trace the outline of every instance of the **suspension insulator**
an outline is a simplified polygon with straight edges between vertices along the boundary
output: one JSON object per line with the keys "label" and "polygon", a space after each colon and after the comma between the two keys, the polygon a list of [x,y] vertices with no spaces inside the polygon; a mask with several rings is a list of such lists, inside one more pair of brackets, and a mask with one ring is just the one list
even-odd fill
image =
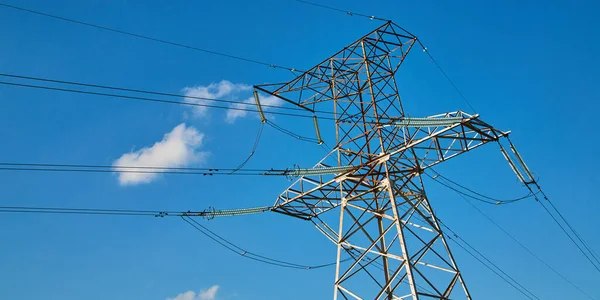
{"label": "suspension insulator", "polygon": [[318,145],[319,145],[323,144],[323,140],[322,140],[318,124],[317,117],[315,116],[313,116],[313,119],[315,128],[318,141]]}
{"label": "suspension insulator", "polygon": [[254,90],[254,94],[253,92],[254,97],[257,107],[261,120],[262,123],[265,123],[267,120],[262,109],[262,106],[261,106],[258,94],[256,90]]}

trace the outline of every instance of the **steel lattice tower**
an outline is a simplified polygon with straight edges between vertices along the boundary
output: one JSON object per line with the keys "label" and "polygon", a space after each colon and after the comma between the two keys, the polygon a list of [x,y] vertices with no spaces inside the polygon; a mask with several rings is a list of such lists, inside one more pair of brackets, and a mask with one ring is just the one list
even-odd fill
{"label": "steel lattice tower", "polygon": [[[349,171],[331,175],[302,176],[278,197],[274,211],[313,221],[319,230],[337,244],[337,261],[334,288],[334,299],[472,299],[429,202],[420,175],[428,168],[508,134],[480,121],[477,116],[458,111],[424,118],[408,118],[404,111],[398,92],[395,74],[418,38],[391,22],[381,26],[299,76],[286,83],[256,86],[258,90],[280,98],[311,111],[334,107],[336,144],[332,151],[313,168],[356,166]],[[335,217],[326,221],[324,217],[327,212]],[[348,254],[351,260],[343,259]],[[335,213],[339,209],[339,219]]]}

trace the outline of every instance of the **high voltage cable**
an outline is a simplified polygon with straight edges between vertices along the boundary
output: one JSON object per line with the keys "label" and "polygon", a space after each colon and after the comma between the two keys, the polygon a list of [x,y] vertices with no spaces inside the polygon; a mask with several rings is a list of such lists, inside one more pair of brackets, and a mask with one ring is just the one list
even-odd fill
{"label": "high voltage cable", "polygon": [[[212,231],[198,222],[192,219],[188,216],[182,216],[181,218],[187,223],[206,236],[230,251],[246,258],[265,263],[281,267],[299,269],[305,269],[307,270],[323,268],[335,265],[336,263],[332,263],[317,265],[303,265],[275,259],[257,254],[240,247]],[[349,260],[347,259],[342,261]]]}
{"label": "high voltage cable", "polygon": [[[144,101],[192,106],[222,109],[227,109],[250,112],[259,112],[258,110],[227,106],[222,106],[189,102],[181,101],[176,101],[152,98],[105,93],[72,89],[61,88],[44,86],[27,84],[16,83],[0,81],[0,84],[12,86],[31,88],[64,92],[110,97],[133,100],[140,101]],[[314,118],[310,115],[304,115],[281,112],[264,110],[262,111],[266,114],[282,115],[286,116],[308,118]],[[323,119],[335,120],[334,118],[322,116],[317,117]]]}
{"label": "high voltage cable", "polygon": [[[110,209],[62,208],[38,207],[26,207],[18,206],[6,207],[0,207],[0,213],[32,213],[55,214],[99,215],[147,216],[162,217],[176,216],[180,217],[185,221],[196,229],[222,246],[233,252],[250,259],[265,263],[282,267],[300,269],[317,269],[335,265],[336,263],[332,263],[317,265],[303,265],[275,259],[248,251],[240,247],[199,223],[191,218],[193,216],[201,216],[201,214],[211,214],[211,212],[192,212],[162,211],[140,210]],[[347,259],[341,261],[347,261]]]}
{"label": "high voltage cable", "polygon": [[298,2],[306,4],[317,7],[323,8],[329,10],[340,12],[344,13],[350,16],[357,16],[367,18],[371,20],[387,21],[391,21],[390,20],[376,17],[377,16],[363,14],[346,10],[341,9],[325,5],[320,4],[318,3],[301,0],[295,0]]}
{"label": "high voltage cable", "polygon": [[244,175],[249,176],[267,176],[280,175],[285,176],[285,174],[277,174],[255,173],[241,173],[239,172],[235,173],[213,172],[192,172],[162,171],[131,170],[126,170],[116,169],[112,170],[108,169],[80,169],[58,168],[36,168],[14,167],[0,167],[0,171],[25,171],[60,172],[92,173],[120,173],[143,174],[159,174],[182,175],[201,175],[206,176],[225,175],[230,176],[228,175],[240,176]]}
{"label": "high voltage cable", "polygon": [[263,213],[271,210],[273,206],[267,206],[232,209],[215,209],[210,207],[201,211],[190,211],[144,210],[120,209],[77,208],[57,207],[37,207],[15,206],[0,206],[0,213],[23,213],[46,214],[65,214],[88,215],[113,215],[136,216],[172,217],[174,216],[201,217],[212,219],[216,217],[229,217]]}
{"label": "high voltage cable", "polygon": [[[576,247],[592,265],[596,270],[600,272],[600,261],[593,251],[588,245],[567,221],[551,202],[546,198],[546,199],[570,230],[573,232],[574,238],[544,204],[542,200],[537,198],[538,193],[542,193],[540,188],[539,192],[535,193],[527,186],[530,191],[530,195],[506,201],[492,202],[485,199],[479,198],[463,192],[444,183],[439,181],[435,178],[425,172],[424,174],[440,184],[456,192],[462,196],[466,196],[475,200],[489,204],[504,204],[516,202],[533,196],[540,204],[544,210],[567,236]],[[489,199],[493,199],[493,198],[477,193],[475,193]],[[577,239],[581,244],[577,243],[575,239]],[[587,249],[587,252],[583,249]],[[446,178],[441,176],[439,177]],[[583,248],[580,246],[583,245]],[[462,186],[457,184],[458,186]]]}
{"label": "high voltage cable", "polygon": [[[499,272],[488,265],[480,258],[478,257],[468,249],[457,241],[450,237],[449,235],[445,234],[446,237],[452,241],[458,246],[462,249],[468,254],[474,258],[491,271],[518,291],[522,294],[529,299],[534,299],[524,291],[520,289],[513,283],[501,275]],[[534,295],[535,299],[539,299],[539,298]]]}
{"label": "high voltage cable", "polygon": [[60,172],[106,173],[119,173],[164,174],[179,174],[212,176],[215,175],[246,175],[269,176],[279,176],[294,177],[312,175],[324,175],[344,173],[357,168],[357,166],[350,165],[346,166],[323,167],[315,168],[302,168],[295,166],[291,168],[281,169],[229,169],[209,168],[161,167],[142,166],[138,167],[132,166],[121,166],[95,165],[61,164],[33,163],[26,163],[0,162],[0,171],[37,171]]}
{"label": "high voltage cable", "polygon": [[552,271],[562,279],[590,299],[595,300],[595,298],[588,294],[560,273],[541,258],[530,249],[523,244],[511,234],[486,214],[470,201],[461,194],[457,193],[462,199],[475,209],[475,210],[489,221],[522,248]]}
{"label": "high voltage cable", "polygon": [[86,208],[77,208],[43,207],[8,206],[0,206],[0,212],[5,213],[23,213],[46,214],[65,214],[88,215],[113,215],[136,216],[153,216],[157,217],[172,216],[177,216],[183,213],[181,212],[172,211],[150,210],[141,210],[119,209],[108,209]]}
{"label": "high voltage cable", "polygon": [[0,2],[0,6],[38,15],[85,26],[120,34],[133,37],[169,45],[192,50],[234,59],[247,62],[267,66],[272,68],[288,70],[293,72],[298,70],[297,69],[269,63],[262,61],[224,53],[207,49],[187,45],[175,42],[139,34],[95,24],[50,14],[34,10],[16,6]]}
{"label": "high voltage cable", "polygon": [[591,263],[594,268],[600,272],[600,268],[597,264],[597,260],[594,258],[592,253],[592,258],[590,258],[590,255],[582,249],[582,248],[568,232],[564,227],[542,202],[538,200],[538,201],[547,213],[567,236],[572,242],[586,258]]}
{"label": "high voltage cable", "polygon": [[237,172],[243,168],[253,156],[260,142],[260,141],[264,127],[264,122],[261,122],[261,124],[258,131],[252,148],[251,151],[245,160],[236,168],[229,173],[229,175],[233,174]]}
{"label": "high voltage cable", "polygon": [[600,261],[597,254],[591,249],[588,245],[575,230],[566,219],[554,205],[550,200],[546,198],[546,199],[550,205],[559,216],[574,234],[576,237],[588,251],[595,260],[596,262],[600,264]]}
{"label": "high voltage cable", "polygon": [[458,87],[444,70],[441,66],[424,45],[418,37],[417,41],[424,51],[434,64],[439,70],[450,84],[456,91],[458,94],[467,105],[471,108],[473,112],[477,111],[470,102],[464,95]]}
{"label": "high voltage cable", "polygon": [[[501,199],[493,197],[491,197],[473,190],[458,183],[454,181],[432,169],[433,172],[438,176],[449,182],[470,192],[481,197],[491,200],[499,202],[513,202],[533,197],[533,193],[529,193],[526,195],[519,197],[511,199]],[[436,178],[431,178],[434,179]]]}
{"label": "high voltage cable", "polygon": [[[212,98],[205,97],[191,96],[180,94],[145,90],[120,87],[72,81],[68,81],[48,78],[35,77],[15,74],[0,73],[0,76],[12,78],[46,82],[95,88],[113,90],[146,94],[181,98],[185,98],[209,101],[252,106],[256,106],[256,104],[247,102]],[[305,109],[297,107],[289,107],[265,104],[261,104],[262,107],[290,110],[301,111],[305,112]],[[333,115],[333,112],[321,111],[315,111],[315,113],[329,114]]]}
{"label": "high voltage cable", "polygon": [[[534,197],[533,193],[529,193],[528,195],[513,199],[502,200],[486,196],[482,194],[476,192],[456,183],[451,181],[453,183],[481,197],[474,196],[470,194],[463,192],[458,189],[451,186],[450,185],[440,181],[435,177],[425,172],[422,174],[424,174],[436,182],[445,187],[454,191],[459,194],[487,204],[499,205],[504,204],[508,204],[523,200],[532,197]],[[440,174],[434,171],[438,175],[443,178]],[[487,200],[491,199],[495,201]]]}
{"label": "high voltage cable", "polygon": [[266,124],[283,133],[290,136],[302,141],[318,144],[319,144],[319,140],[314,138],[305,137],[297,134],[280,126],[273,122],[269,120],[266,120]]}
{"label": "high voltage cable", "polygon": [[467,242],[454,231],[451,229],[440,220],[438,218],[438,223],[450,231],[453,235],[455,237],[463,243],[468,247],[474,251],[492,266],[505,276],[512,281],[522,289],[517,288],[510,282],[505,278],[501,276],[497,273],[489,266],[484,263],[472,253],[466,249],[455,240],[446,234],[447,237],[452,240],[464,250],[482,263],[489,269],[491,270],[502,278],[508,283],[515,288],[524,295],[530,299],[536,299],[540,300],[540,298],[538,297],[501,269],[484,255]]}
{"label": "high voltage cable", "polygon": [[[0,162],[0,166],[20,166],[43,167],[62,167],[85,168],[112,168],[135,169],[147,169],[170,170],[180,170],[203,171],[230,171],[235,169],[229,168],[210,168],[188,167],[172,167],[150,166],[138,166],[116,165],[105,165],[83,164],[61,164],[39,163],[20,163],[4,162]],[[243,169],[249,171],[283,171],[285,170],[279,169]]]}

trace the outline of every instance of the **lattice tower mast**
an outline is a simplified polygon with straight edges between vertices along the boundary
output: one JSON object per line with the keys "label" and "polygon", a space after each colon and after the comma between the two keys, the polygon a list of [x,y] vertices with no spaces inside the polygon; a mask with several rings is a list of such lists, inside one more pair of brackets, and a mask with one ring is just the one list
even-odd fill
{"label": "lattice tower mast", "polygon": [[[313,168],[355,166],[352,170],[333,175],[303,175],[278,197],[274,211],[313,221],[319,230],[337,244],[337,261],[334,286],[334,299],[472,299],[426,195],[420,175],[428,168],[491,141],[496,141],[507,134],[479,120],[477,115],[470,115],[460,111],[423,118],[409,118],[404,112],[397,87],[395,75],[410,50],[417,41],[416,37],[390,21],[351,44],[326,60],[286,83],[255,86],[257,90],[280,98],[312,112],[334,106],[336,144],[334,149]],[[348,254],[351,260],[343,259]],[[333,212],[339,209],[339,216]]]}

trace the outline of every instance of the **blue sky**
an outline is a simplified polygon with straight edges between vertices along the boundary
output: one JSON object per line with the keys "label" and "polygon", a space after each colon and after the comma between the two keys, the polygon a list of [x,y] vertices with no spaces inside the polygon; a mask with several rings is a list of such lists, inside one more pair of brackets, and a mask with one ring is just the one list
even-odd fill
{"label": "blue sky", "polygon": [[[594,1],[460,1],[456,2],[396,1],[327,1],[329,5],[389,18],[419,36],[487,123],[512,131],[512,138],[552,200],[597,253],[600,248],[597,190],[599,184],[595,114],[600,108],[600,71],[597,12],[600,6]],[[67,216],[5,214],[0,216],[0,299],[170,299],[202,299],[328,299],[331,295],[334,269],[290,270],[256,263],[225,251],[177,218]],[[255,115],[242,116],[232,121],[223,110],[198,111],[174,105],[145,103],[0,86],[1,161],[111,164],[131,152],[139,162],[161,162],[161,155],[139,151],[164,140],[155,151],[173,154],[168,163],[198,166],[234,167],[247,157],[260,124]],[[245,101],[250,95],[245,86],[292,79],[289,72],[123,36],[0,7],[0,72],[170,92],[219,93]],[[162,1],[44,1],[22,0],[11,4],[187,44],[297,68],[308,68],[375,27],[378,23],[287,1],[230,1],[166,3]],[[3,206],[46,206],[200,210],[211,206],[226,208],[270,205],[289,183],[285,178],[173,176],[125,180],[113,174],[0,172]],[[542,299],[587,299],[521,249],[451,191],[428,181],[424,182],[438,217]],[[305,264],[329,263],[335,260],[335,247],[306,222],[275,214],[212,220],[204,225],[256,253]],[[600,277],[533,200],[499,207],[480,206],[490,216],[560,272],[595,298],[600,298],[596,285]],[[470,110],[422,51],[413,51],[401,69],[399,87],[405,108],[412,115],[428,115],[459,109]],[[437,170],[461,183],[501,198],[525,194],[496,149],[484,147],[442,166]],[[266,127],[261,144],[247,168],[283,168],[296,164],[309,167],[323,156],[323,150]],[[458,248],[453,251],[475,299],[519,299],[523,297]],[[312,136],[314,129],[278,115],[275,121]]]}

